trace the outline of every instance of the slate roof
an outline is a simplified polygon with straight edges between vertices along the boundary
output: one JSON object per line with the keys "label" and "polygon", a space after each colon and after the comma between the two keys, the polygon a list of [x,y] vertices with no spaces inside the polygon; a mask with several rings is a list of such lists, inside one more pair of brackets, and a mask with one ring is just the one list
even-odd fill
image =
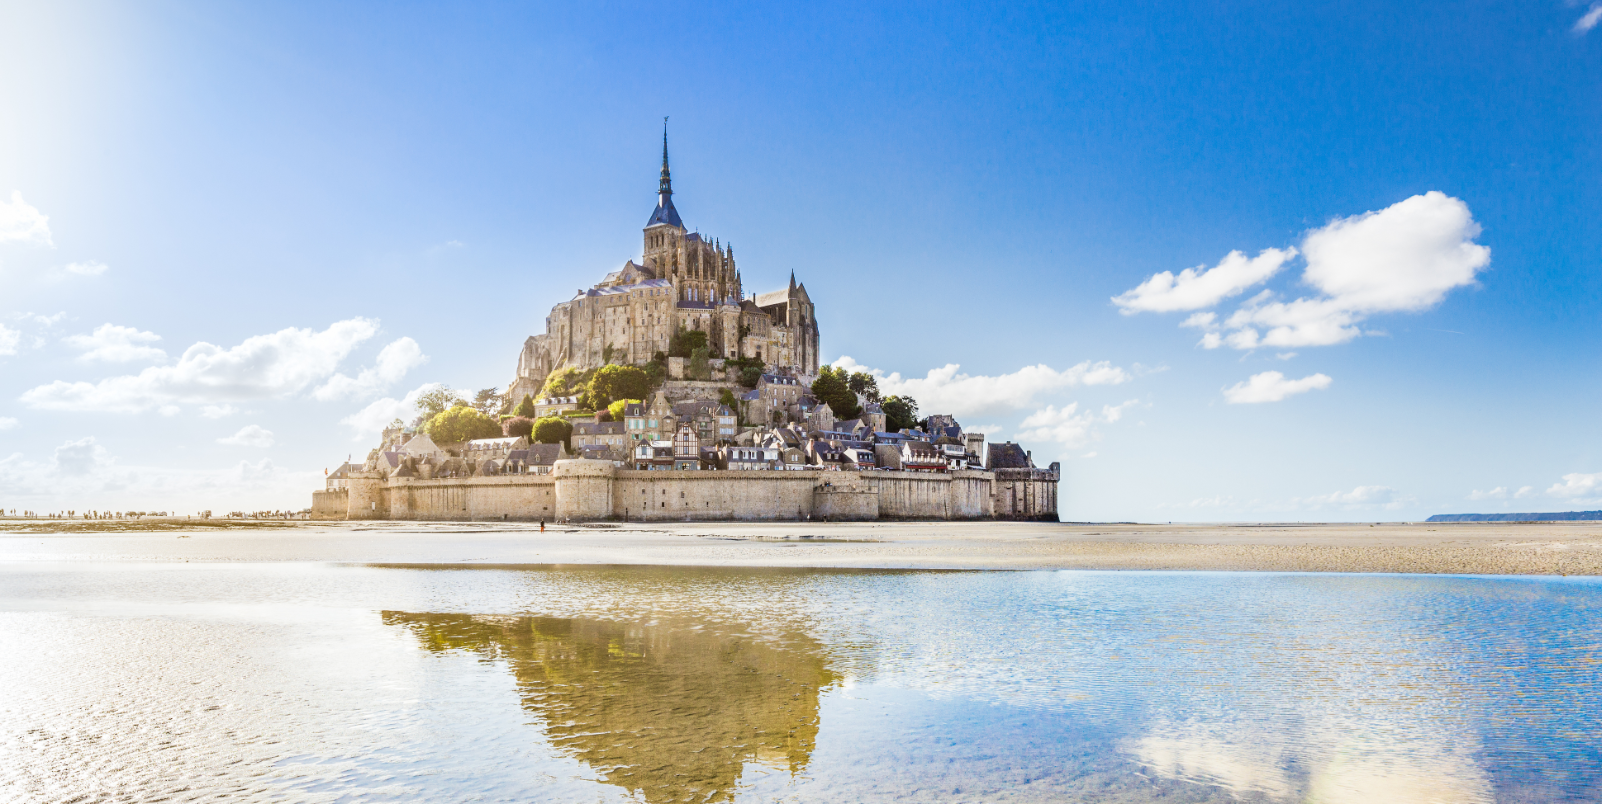
{"label": "slate roof", "polygon": [[623,422],[606,422],[602,423],[590,422],[578,422],[574,424],[573,435],[622,435],[625,429]]}
{"label": "slate roof", "polygon": [[791,291],[789,288],[780,290],[757,294],[755,302],[759,307],[769,307],[787,303],[790,299]]}
{"label": "slate roof", "polygon": [[681,229],[685,228],[679,215],[673,204],[670,195],[660,194],[659,203],[649,219],[647,225],[648,227],[659,224],[667,224]]}
{"label": "slate roof", "polygon": [[527,463],[531,465],[544,466],[552,466],[561,454],[562,444],[531,444],[528,450]]}
{"label": "slate roof", "polygon": [[671,281],[663,279],[651,279],[636,283],[606,287],[595,287],[577,292],[575,298],[586,297],[597,297],[613,295],[626,294],[634,290],[643,289],[671,287]]}
{"label": "slate roof", "polygon": [[999,442],[988,445],[986,460],[986,469],[1017,469],[1034,468],[1031,458],[1019,444],[1011,442]]}

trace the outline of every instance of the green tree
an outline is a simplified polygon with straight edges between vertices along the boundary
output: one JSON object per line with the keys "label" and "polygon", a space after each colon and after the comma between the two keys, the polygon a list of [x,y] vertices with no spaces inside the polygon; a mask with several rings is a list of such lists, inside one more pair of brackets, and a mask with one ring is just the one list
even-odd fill
{"label": "green tree", "polygon": [[918,407],[916,402],[912,397],[892,395],[887,397],[882,401],[881,406],[886,418],[886,426],[889,432],[898,432],[902,430],[915,427],[918,421]]}
{"label": "green tree", "polygon": [[541,393],[542,398],[575,396],[583,388],[586,379],[585,373],[575,367],[568,366],[549,373]]}
{"label": "green tree", "polygon": [[513,412],[515,416],[520,417],[533,419],[535,415],[535,408],[533,400],[530,395],[526,394]]}
{"label": "green tree", "polygon": [[455,392],[441,384],[435,384],[431,389],[420,396],[415,405],[426,423],[439,414],[454,407],[468,405],[467,401],[463,399]]}
{"label": "green tree", "polygon": [[710,376],[710,369],[708,364],[709,356],[709,349],[705,346],[698,346],[692,350],[686,364],[686,372],[687,378],[695,380],[708,380]]}
{"label": "green tree", "polygon": [[487,416],[493,416],[499,413],[503,405],[500,392],[494,387],[477,390],[471,406]]}
{"label": "green tree", "polygon": [[853,419],[861,415],[861,407],[857,404],[856,397],[849,387],[847,373],[844,369],[827,366],[823,366],[811,388],[813,394],[819,401],[828,405],[835,416],[839,420]]}
{"label": "green tree", "polygon": [[598,369],[592,376],[588,385],[590,401],[597,410],[610,406],[614,400],[633,398],[644,398],[650,390],[649,376],[643,369],[632,366],[607,365]]}
{"label": "green tree", "polygon": [[561,443],[571,452],[570,441],[573,429],[572,424],[562,417],[544,417],[537,420],[534,425],[532,438],[535,442],[552,444]]}
{"label": "green tree", "polygon": [[435,415],[428,423],[428,433],[436,444],[458,443],[472,439],[501,437],[504,433],[499,423],[469,405],[459,405]]}
{"label": "green tree", "polygon": [[865,372],[854,372],[847,378],[848,388],[868,401],[877,403],[881,401],[881,396],[874,376]]}
{"label": "green tree", "polygon": [[690,358],[696,348],[707,348],[707,332],[699,330],[686,330],[680,329],[675,332],[670,341],[669,357],[675,357]]}

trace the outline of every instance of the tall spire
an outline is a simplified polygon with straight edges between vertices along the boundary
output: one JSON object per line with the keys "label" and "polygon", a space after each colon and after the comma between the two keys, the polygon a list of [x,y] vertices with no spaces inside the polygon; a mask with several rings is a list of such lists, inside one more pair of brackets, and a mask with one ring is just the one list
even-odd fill
{"label": "tall spire", "polygon": [[663,149],[663,159],[660,177],[660,183],[657,206],[646,227],[662,224],[671,225],[682,230],[685,228],[671,200],[672,193],[668,158],[667,135],[667,119],[665,115],[664,120]]}
{"label": "tall spire", "polygon": [[[663,145],[663,158],[660,176],[660,184],[659,193],[660,197],[672,196],[668,153],[667,126],[668,117],[664,116]],[[661,197],[659,203],[663,203]]]}

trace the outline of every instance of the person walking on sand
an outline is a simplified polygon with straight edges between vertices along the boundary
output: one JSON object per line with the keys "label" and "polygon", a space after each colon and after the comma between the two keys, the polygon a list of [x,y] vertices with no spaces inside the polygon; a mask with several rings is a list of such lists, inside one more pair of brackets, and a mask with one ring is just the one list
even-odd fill
{"label": "person walking on sand", "polygon": [[540,522],[540,532],[544,533],[545,529],[545,523],[543,519]]}

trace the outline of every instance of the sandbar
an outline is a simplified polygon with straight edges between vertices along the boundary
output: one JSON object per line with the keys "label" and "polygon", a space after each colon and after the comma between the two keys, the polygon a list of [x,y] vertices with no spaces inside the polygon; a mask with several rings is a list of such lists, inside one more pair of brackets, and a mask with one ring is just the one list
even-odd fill
{"label": "sandbar", "polygon": [[0,520],[0,561],[297,561],[424,566],[511,566],[565,564],[617,564],[749,567],[994,570],[1040,569],[1325,572],[1597,576],[1601,574],[1601,527],[1599,522],[1494,523],[1346,523],[1108,524],[993,522],[727,522],[550,524],[543,533],[531,523],[449,522],[120,521]]}

